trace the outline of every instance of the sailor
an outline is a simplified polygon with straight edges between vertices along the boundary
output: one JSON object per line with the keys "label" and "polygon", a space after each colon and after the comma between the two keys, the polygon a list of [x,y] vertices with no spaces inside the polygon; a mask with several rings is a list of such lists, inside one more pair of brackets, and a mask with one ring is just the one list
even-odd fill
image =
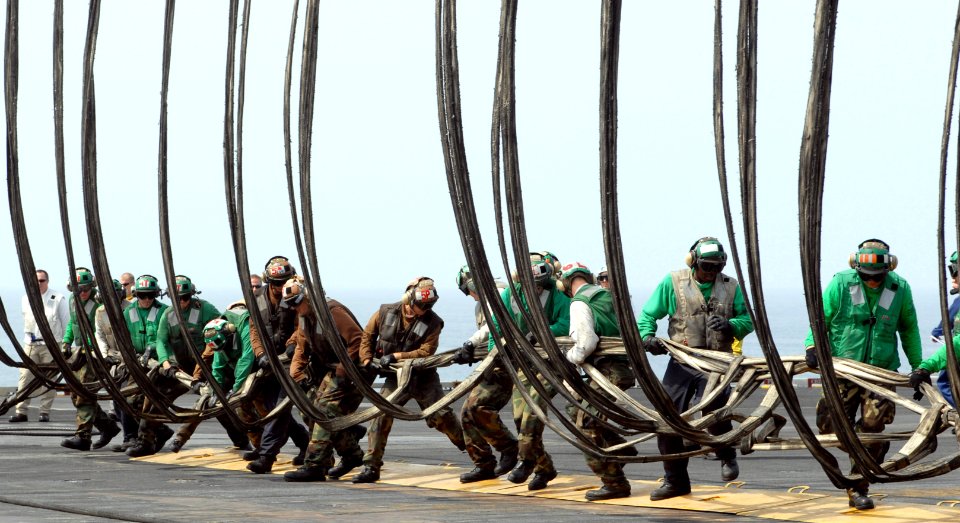
{"label": "sailor", "polygon": [[[958,273],[958,252],[955,250],[949,259],[948,269],[951,277],[951,287],[949,291],[950,295],[956,295],[960,290],[960,273]],[[949,381],[949,374],[945,372],[941,372],[937,381],[937,386],[948,403],[956,407]],[[953,318],[953,328],[952,332],[956,334],[960,328],[960,295],[949,305],[947,318]],[[931,339],[934,343],[942,345],[944,342],[944,331],[941,319],[931,333]]]}
{"label": "sailor", "polygon": [[[475,465],[475,469],[460,476],[460,481],[466,483],[494,478],[511,470],[518,460],[518,441],[501,420],[499,412],[511,399],[513,383],[509,374],[499,362],[499,358],[481,378],[479,382],[471,391],[464,403],[461,412],[461,421],[467,453]],[[476,346],[487,346],[489,338],[489,329],[483,313],[474,281],[468,266],[462,266],[457,277],[457,284],[461,292],[477,301],[475,312],[476,332],[460,347],[453,362],[473,364]],[[494,457],[491,446],[500,453],[499,464]]]}
{"label": "sailor", "polygon": [[[524,401],[518,391],[514,390],[514,413],[516,417],[518,406],[520,411],[518,427],[519,461],[507,477],[508,481],[519,484],[526,482],[532,473],[534,477],[528,485],[528,489],[536,490],[545,488],[550,480],[556,477],[556,471],[550,455],[546,451],[543,442],[544,423]],[[570,299],[556,287],[556,277],[560,272],[559,260],[553,254],[547,253],[538,257],[538,253],[531,253],[531,269],[538,293],[537,301],[545,313],[550,332],[554,336],[566,336],[569,332]],[[522,310],[530,311],[530,305],[522,290],[517,276],[514,283],[500,295],[515,324],[534,346],[538,342],[526,322]],[[547,395],[543,397],[524,373],[519,372],[520,383],[543,412],[547,411],[547,404],[556,393],[548,382],[539,374],[533,377],[544,385]],[[491,337],[490,346],[494,343]]]}
{"label": "sailor", "polygon": [[[296,311],[299,318],[296,347],[290,369],[291,377],[313,398],[314,406],[328,419],[349,415],[356,411],[364,397],[348,376],[344,366],[322,333],[303,282],[296,278],[290,278],[282,289],[285,303]],[[357,441],[366,431],[358,426],[335,432],[330,431],[319,422],[314,424],[311,439],[303,465],[298,469],[284,473],[284,480],[293,482],[324,481],[327,475],[338,479],[363,463],[363,453]],[[327,298],[327,306],[330,311],[337,334],[354,364],[359,364],[359,350],[363,330],[351,311],[338,301]],[[333,466],[333,451],[342,457],[338,465]]]}
{"label": "sailor", "polygon": [[[271,346],[279,353],[286,353],[288,358],[292,356],[295,346],[291,339],[296,329],[297,314],[282,303],[282,287],[297,271],[285,256],[274,256],[265,264],[262,279],[267,285],[254,292],[256,311],[267,330],[262,334],[251,316],[250,331],[251,342],[257,367],[271,373],[261,378],[258,386],[267,410],[271,410],[287,396],[273,372],[267,350]],[[294,466],[302,465],[309,441],[310,435],[306,428],[294,419],[291,405],[285,411],[265,424],[258,448],[244,454],[244,459],[250,461],[246,468],[257,474],[269,473],[282,447],[290,438],[299,449],[299,453],[293,460]]]}
{"label": "sailor", "polygon": [[[569,335],[575,344],[566,354],[567,361],[578,366],[590,359],[593,366],[614,385],[624,391],[634,386],[635,379],[626,356],[608,356],[590,358],[599,345],[600,336],[620,337],[620,330],[613,306],[612,296],[608,290],[594,283],[594,276],[586,266],[578,262],[565,265],[557,287],[571,298]],[[595,457],[585,453],[587,464],[601,480],[602,488],[586,492],[585,498],[590,501],[620,498],[630,496],[631,487],[623,472],[623,463]],[[581,404],[592,416],[577,408],[576,424],[598,447],[603,448],[622,442],[622,437],[598,422],[605,419],[598,410],[587,402]],[[611,396],[591,379],[588,385],[600,394]],[[636,449],[630,448],[626,453],[634,453]]]}
{"label": "sailor", "polygon": [[[146,274],[138,277],[135,284],[134,293],[136,300],[125,308],[124,313],[127,327],[135,350],[139,357],[139,363],[146,371],[157,358],[157,335],[162,315],[169,306],[158,301],[160,290],[158,280],[152,275]],[[141,417],[139,423],[137,441],[125,451],[128,456],[139,457],[156,453],[173,434],[172,430],[161,422]],[[143,413],[159,411],[140,393],[127,400],[136,410]],[[161,394],[169,392],[168,387],[157,388]],[[154,384],[161,385],[155,378]]]}
{"label": "sailor", "polygon": [[[418,276],[408,284],[399,302],[384,304],[371,316],[363,332],[359,351],[362,365],[371,369],[374,357],[379,358],[379,366],[386,379],[380,393],[386,397],[398,388],[397,375],[387,370],[390,364],[407,359],[423,358],[434,354],[438,346],[440,333],[443,327],[443,321],[432,309],[439,297],[432,278]],[[379,480],[386,443],[394,421],[392,416],[384,414],[373,420],[368,438],[368,449],[363,458],[364,469],[352,480],[356,483],[369,483]],[[407,391],[393,402],[402,407],[412,398],[424,409],[440,400],[444,396],[436,369],[414,369]],[[426,418],[427,425],[443,433],[459,450],[464,450],[463,432],[457,419],[449,407],[444,407]]]}
{"label": "sailor", "polygon": [[[657,355],[666,354],[666,350],[656,337],[657,321],[669,315],[668,332],[671,340],[689,347],[727,352],[731,352],[734,339],[742,339],[754,329],[738,282],[722,272],[727,256],[721,243],[714,237],[705,237],[696,241],[690,248],[685,260],[688,267],[670,273],[660,283],[644,306],[637,322],[644,349],[650,354]],[[671,357],[661,383],[679,412],[687,411],[693,397],[702,397],[707,380],[705,375]],[[687,458],[664,461],[665,480],[662,486],[654,490],[649,497],[654,501],[685,495],[691,492]],[[731,447],[719,447],[714,450],[721,463],[721,480],[733,482],[739,475],[735,449]],[[658,434],[658,447],[662,456],[687,451],[680,436],[673,434]],[[728,387],[702,410],[705,415],[725,405],[730,394]],[[732,431],[732,422],[724,418],[706,429],[712,436]]]}
{"label": "sailor", "polygon": [[[921,364],[922,352],[917,316],[910,286],[904,278],[894,272],[898,262],[885,242],[874,238],[861,243],[849,259],[850,269],[837,273],[823,291],[823,301],[826,332],[830,343],[832,356],[846,358],[896,372],[901,365],[897,349],[897,335],[913,371]],[[861,433],[880,433],[895,417],[895,404],[849,381],[840,380],[838,384],[849,422]],[[855,487],[847,490],[850,506],[862,510],[874,508],[874,503],[868,496],[868,482],[864,480]],[[835,428],[825,401],[822,397],[817,403],[816,420],[820,434],[835,433]],[[806,339],[806,361],[811,368],[819,368],[812,329]],[[881,463],[889,447],[889,442],[864,445],[875,459]],[[857,474],[861,468],[852,460],[853,474]],[[861,411],[861,419],[855,422],[858,406]]]}
{"label": "sailor", "polygon": [[[95,338],[106,363],[111,368],[111,376],[115,373],[114,369],[122,363],[120,351],[113,328],[109,320],[106,308],[104,304],[108,299],[115,299],[121,308],[128,306],[126,299],[126,290],[121,282],[115,279],[113,283],[114,293],[100,293],[101,304],[95,311]],[[138,421],[134,416],[128,415],[116,400],[113,400],[113,411],[123,430],[123,443],[114,446],[110,449],[117,452],[124,452],[136,443],[138,428]],[[91,448],[100,448],[104,435],[101,431],[100,441],[94,442]],[[117,382],[117,386],[122,386],[123,382]]]}
{"label": "sailor", "polygon": [[[89,341],[79,344],[75,352],[72,346],[81,330],[76,314],[77,304],[87,317],[91,329],[95,329],[95,318],[97,309],[101,306],[97,299],[96,283],[92,272],[88,268],[78,267],[75,272],[74,294],[69,299],[70,320],[65,331],[62,343],[62,350],[65,357],[69,359],[74,351],[77,357],[71,364],[75,378],[82,383],[94,382],[97,376],[92,367]],[[101,448],[120,432],[119,426],[107,417],[95,398],[89,399],[71,391],[71,399],[77,411],[76,417],[77,427],[74,436],[61,441],[61,447],[84,451],[90,450],[93,443],[90,435],[94,426],[101,432],[95,448]]]}

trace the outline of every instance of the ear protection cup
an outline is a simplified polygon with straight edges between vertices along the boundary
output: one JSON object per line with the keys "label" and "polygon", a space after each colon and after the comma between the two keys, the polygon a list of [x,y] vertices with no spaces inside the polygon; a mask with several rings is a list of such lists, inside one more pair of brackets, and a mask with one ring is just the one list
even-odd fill
{"label": "ear protection cup", "polygon": [[898,260],[896,256],[894,255],[888,255],[889,257],[889,270],[892,270],[891,271],[896,269],[898,264]]}
{"label": "ear protection cup", "polygon": [[694,260],[695,256],[693,251],[692,250],[686,254],[684,259],[685,265],[692,268],[694,265]]}
{"label": "ear protection cup", "polygon": [[237,329],[234,323],[229,322],[225,325],[224,325],[223,329],[230,333],[234,333],[238,330]]}

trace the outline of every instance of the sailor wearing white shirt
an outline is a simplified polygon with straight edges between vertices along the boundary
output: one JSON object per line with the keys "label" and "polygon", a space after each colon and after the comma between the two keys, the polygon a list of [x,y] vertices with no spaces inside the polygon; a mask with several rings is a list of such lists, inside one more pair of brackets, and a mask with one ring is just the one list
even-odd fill
{"label": "sailor wearing white shirt", "polygon": [[[54,338],[50,343],[52,347],[59,348],[66,326],[70,320],[66,297],[49,289],[49,276],[45,270],[37,269],[36,275],[46,317]],[[28,297],[24,295],[21,303],[24,322],[24,352],[37,364],[53,363],[53,358],[44,342],[40,329],[30,307]],[[50,388],[40,396],[39,421],[44,422],[49,421],[49,415],[56,392]],[[32,399],[28,398],[16,405],[16,413],[8,420],[12,423],[28,421],[27,412]],[[18,393],[26,388],[34,378],[33,373],[25,368],[21,368],[18,384]]]}

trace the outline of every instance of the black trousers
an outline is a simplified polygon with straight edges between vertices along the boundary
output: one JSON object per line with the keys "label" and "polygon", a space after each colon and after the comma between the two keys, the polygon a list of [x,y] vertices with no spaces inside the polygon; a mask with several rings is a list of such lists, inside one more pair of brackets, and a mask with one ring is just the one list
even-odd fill
{"label": "black trousers", "polygon": [[[305,449],[309,443],[310,435],[305,427],[293,418],[291,406],[264,426],[260,447],[260,454],[265,456],[276,457],[289,438],[300,448]],[[261,385],[266,409],[271,410],[286,397],[285,391],[274,376],[265,377]]]}
{"label": "black trousers", "polygon": [[[708,379],[704,374],[671,358],[663,379],[663,386],[679,412],[688,409],[693,399],[702,397]],[[687,471],[689,458],[663,461],[666,482],[679,487],[689,487],[690,481]],[[658,435],[658,448],[662,455],[682,452],[688,450],[681,436],[674,435]],[[723,406],[731,394],[728,388],[702,410],[702,414],[707,414]],[[719,435],[733,430],[731,421],[727,420],[712,424],[707,430],[712,435]],[[716,453],[719,459],[724,460],[734,459],[736,455],[735,449],[731,447],[716,448]]]}

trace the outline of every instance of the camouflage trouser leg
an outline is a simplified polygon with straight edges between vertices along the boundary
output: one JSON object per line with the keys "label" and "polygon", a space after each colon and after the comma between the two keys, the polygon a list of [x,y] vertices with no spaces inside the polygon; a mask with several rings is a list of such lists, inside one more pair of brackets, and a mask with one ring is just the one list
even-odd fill
{"label": "camouflage trouser leg", "polygon": [[[423,410],[442,399],[444,395],[436,368],[418,372],[414,375],[410,388],[410,394],[415,399],[419,406]],[[460,450],[465,450],[463,431],[459,421],[451,409],[447,406],[439,410],[425,420],[428,426],[444,434],[454,446]]]}
{"label": "camouflage trouser leg", "polygon": [[[633,373],[625,358],[608,357],[602,358],[595,363],[595,367],[613,384],[622,390],[626,390],[632,387],[635,381]],[[627,483],[623,470],[623,463],[597,458],[585,453],[586,462],[590,468],[602,481],[604,485],[618,486]],[[610,440],[614,439],[615,434],[601,426],[594,419],[577,409],[576,424],[598,446],[606,446]],[[590,413],[604,419],[595,407],[585,402],[581,402]],[[595,382],[589,381],[589,387],[608,396]]]}
{"label": "camouflage trouser leg", "polygon": [[[158,375],[152,379],[159,393],[172,402],[177,398],[190,390],[190,389],[177,380]],[[139,428],[139,439],[145,443],[156,444],[156,433],[164,423],[157,421],[141,418]],[[142,413],[160,413],[160,409],[149,401],[145,400],[143,404]]]}
{"label": "camouflage trouser leg", "polygon": [[[521,460],[535,462],[534,473],[555,471],[552,459],[545,449],[543,442],[543,433],[545,426],[544,422],[536,415],[531,407],[524,402],[522,412],[518,438],[519,442],[519,456]],[[526,377],[521,375],[521,383],[525,386],[531,397],[542,411],[547,412],[547,405],[557,393],[552,386],[544,381],[541,375],[537,374],[535,378],[544,384],[549,395],[543,398]]]}
{"label": "camouflage trouser leg", "polygon": [[[865,389],[845,380],[839,380],[838,386],[843,404],[844,414],[849,422],[854,424],[855,430],[862,433],[881,433],[887,425],[893,422],[895,415],[895,403],[874,394]],[[821,434],[831,434],[835,432],[834,424],[825,399],[821,397],[817,404],[816,411],[816,423]],[[882,461],[890,447],[889,442],[864,445],[876,461]],[[852,468],[851,473],[855,474],[860,472],[860,467],[851,459]],[[865,490],[868,484],[864,481],[860,487]],[[861,419],[856,419],[858,409],[861,414]]]}
{"label": "camouflage trouser leg", "polygon": [[[523,412],[526,406],[524,399],[517,388],[513,388],[512,391],[511,398],[512,410],[514,425],[518,434],[521,432],[521,427]],[[518,375],[520,379],[521,383],[527,383],[526,377],[524,376],[523,372],[518,370]]]}
{"label": "camouflage trouser leg", "polygon": [[[395,404],[403,406],[412,398],[416,400],[421,409],[425,408],[442,398],[443,394],[438,375],[436,370],[417,371],[412,377],[406,393],[397,398]],[[365,465],[379,470],[383,464],[383,457],[387,440],[394,421],[392,416],[382,415],[374,419],[368,433],[368,449],[363,459]],[[449,407],[445,407],[426,418],[427,425],[445,434],[457,448],[464,449],[462,428]],[[388,375],[381,390],[382,395],[386,396],[393,392],[397,386],[396,375]]]}
{"label": "camouflage trouser leg", "polygon": [[509,374],[501,367],[497,366],[490,371],[470,393],[462,407],[461,416],[463,434],[467,452],[474,464],[481,469],[494,469],[497,462],[491,449],[491,445],[500,453],[518,446],[517,440],[501,420],[499,412],[509,401],[513,386]]}
{"label": "camouflage trouser leg", "polygon": [[[254,398],[245,400],[236,406],[236,412],[239,419],[247,424],[254,424],[269,413],[259,396]],[[262,426],[253,426],[247,430],[247,437],[254,448],[259,450],[262,437],[263,430]]]}
{"label": "camouflage trouser leg", "polygon": [[182,423],[175,433],[175,438],[185,444],[192,436],[202,421],[198,419],[188,422]]}
{"label": "camouflage trouser leg", "polygon": [[[87,399],[74,393],[71,393],[72,402],[76,409],[76,422],[77,428],[75,434],[85,439],[89,439],[94,426],[103,427],[109,424],[109,420],[95,399]],[[78,370],[74,372],[74,376],[81,382],[85,383],[97,379],[89,361]]]}
{"label": "camouflage trouser leg", "polygon": [[[308,446],[305,462],[307,466],[330,468],[334,462],[333,451],[336,450],[342,456],[350,456],[361,457],[363,454],[352,431],[348,429],[332,433],[319,422],[314,424],[310,442]],[[340,378],[333,372],[329,372],[324,378],[317,392],[318,396],[313,398],[315,407],[329,419],[347,415],[355,412],[363,398],[356,386],[347,378]]]}

